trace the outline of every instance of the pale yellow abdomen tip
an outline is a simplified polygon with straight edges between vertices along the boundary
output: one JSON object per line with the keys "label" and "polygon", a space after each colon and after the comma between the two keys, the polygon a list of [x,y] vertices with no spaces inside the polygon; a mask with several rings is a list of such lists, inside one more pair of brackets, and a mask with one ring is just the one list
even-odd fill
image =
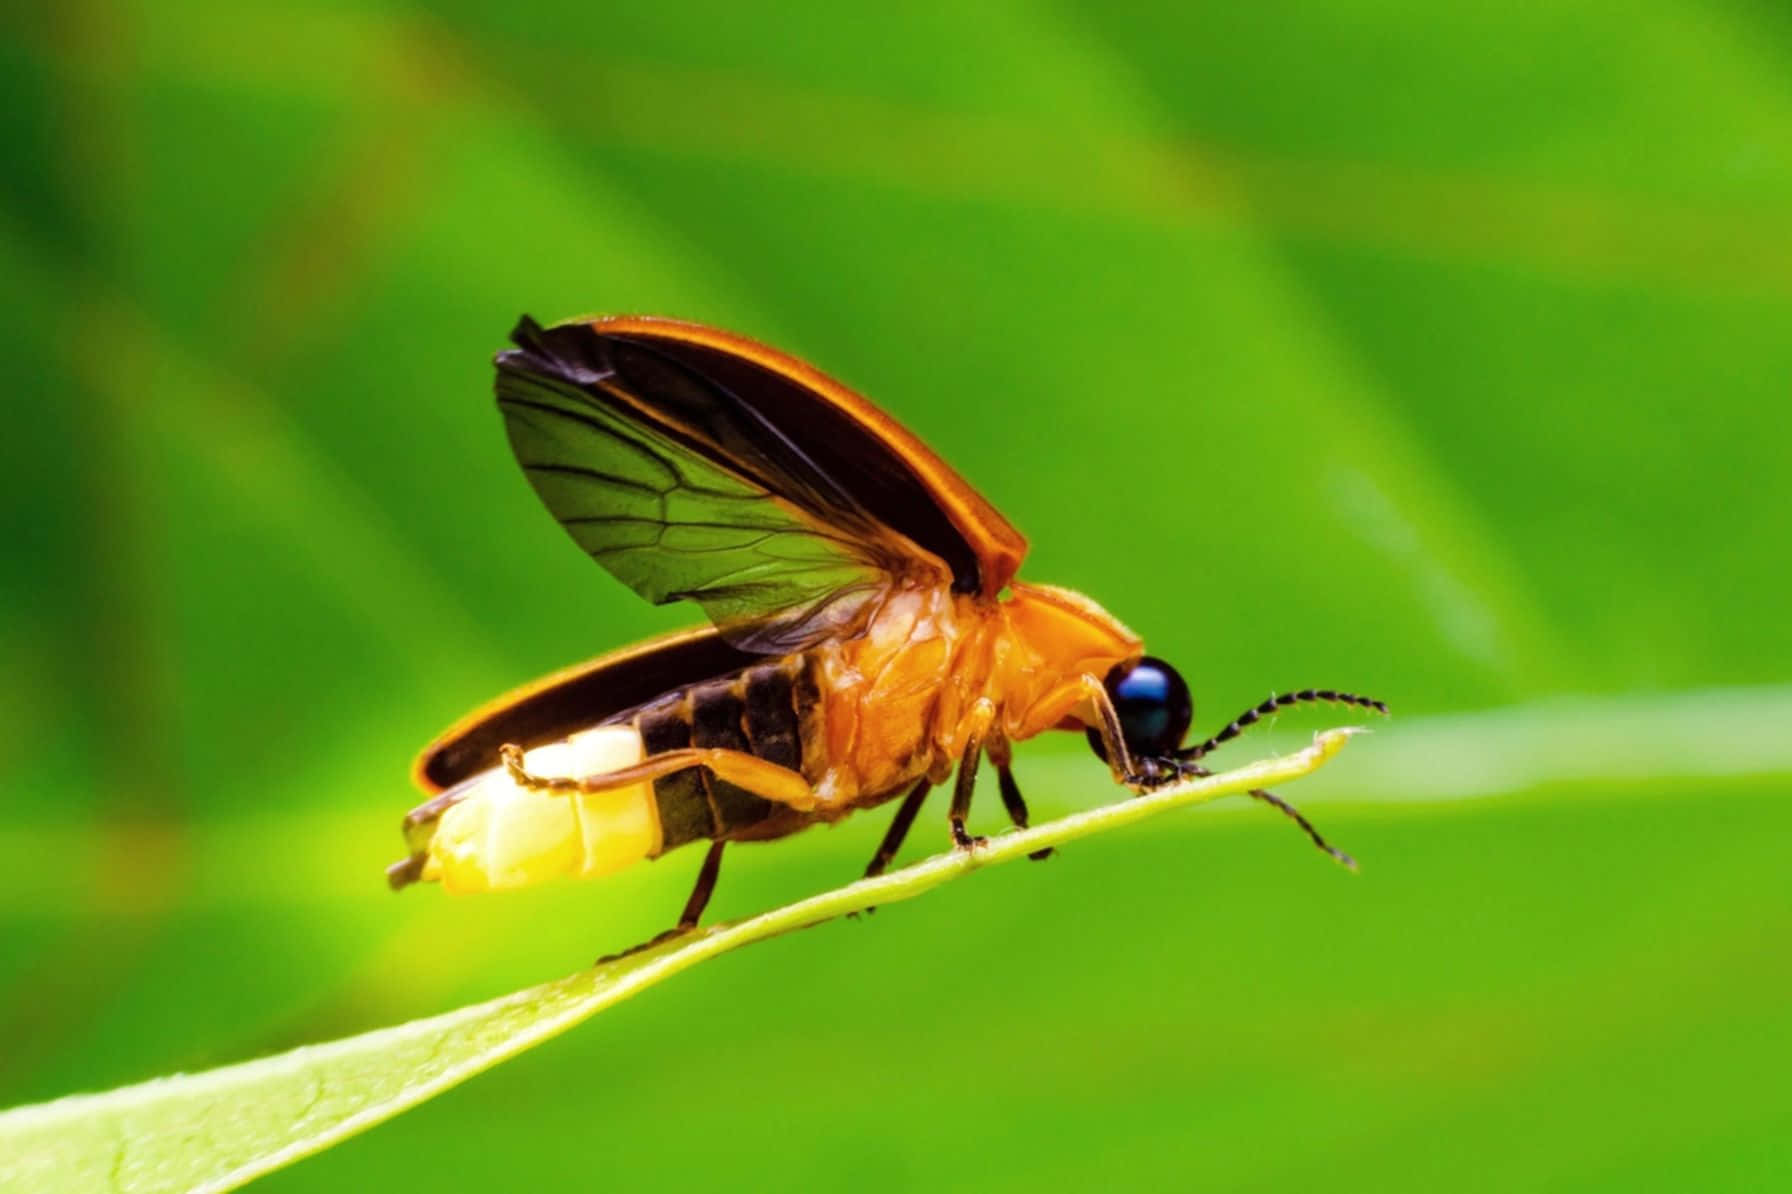
{"label": "pale yellow abdomen tip", "polygon": [[[518,888],[561,877],[592,877],[608,874],[660,852],[661,836],[657,807],[650,780],[599,793],[554,794],[519,787],[501,767],[471,780],[466,795],[443,813],[430,842],[421,878],[438,880],[450,892],[478,892]],[[540,777],[588,778],[603,775],[643,761],[640,733],[628,725],[596,728],[526,752],[525,771]]]}

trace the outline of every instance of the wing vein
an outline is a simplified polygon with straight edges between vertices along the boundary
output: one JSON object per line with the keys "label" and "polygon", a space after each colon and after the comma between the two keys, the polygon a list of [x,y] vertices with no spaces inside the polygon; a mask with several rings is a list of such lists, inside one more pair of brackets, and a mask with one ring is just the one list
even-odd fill
{"label": "wing vein", "polygon": [[523,409],[559,418],[585,427],[611,440],[619,446],[631,451],[640,459],[666,471],[675,484],[680,480],[677,470],[665,459],[637,440],[632,440],[592,416],[548,403],[500,394],[500,405]]}

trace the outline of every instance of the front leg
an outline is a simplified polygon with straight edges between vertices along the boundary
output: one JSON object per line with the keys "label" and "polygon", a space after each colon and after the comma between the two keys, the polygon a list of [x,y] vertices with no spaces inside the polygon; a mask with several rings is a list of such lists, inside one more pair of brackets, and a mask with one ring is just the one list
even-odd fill
{"label": "front leg", "polygon": [[1084,673],[1078,678],[1077,685],[1080,695],[1091,704],[1096,714],[1096,725],[1091,729],[1099,738],[1103,755],[1116,782],[1142,793],[1163,785],[1175,777],[1174,770],[1167,770],[1151,759],[1134,758],[1126,744],[1119,717],[1104,683],[1092,674]]}

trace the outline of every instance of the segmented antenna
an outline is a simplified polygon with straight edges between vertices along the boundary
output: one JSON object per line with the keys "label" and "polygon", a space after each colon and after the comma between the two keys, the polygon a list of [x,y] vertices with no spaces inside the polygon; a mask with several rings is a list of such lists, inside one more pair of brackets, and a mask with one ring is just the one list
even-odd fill
{"label": "segmented antenna", "polygon": [[[1305,833],[1315,846],[1339,863],[1354,872],[1359,870],[1358,864],[1352,856],[1330,845],[1311,823],[1299,810],[1275,794],[1263,789],[1250,789],[1248,795],[1273,807],[1295,822]],[[1184,763],[1180,769],[1183,773],[1206,777],[1215,774],[1211,770],[1192,763]]]}
{"label": "segmented antenna", "polygon": [[1271,697],[1242,713],[1215,735],[1199,745],[1178,750],[1177,757],[1185,760],[1201,758],[1222,744],[1238,736],[1256,722],[1283,709],[1297,704],[1324,702],[1360,707],[1385,715],[1389,712],[1386,704],[1379,700],[1355,694],[1325,689],[1305,689]]}
{"label": "segmented antenna", "polygon": [[1253,789],[1248,793],[1253,798],[1268,804],[1277,809],[1300,826],[1315,846],[1339,863],[1354,872],[1360,868],[1352,856],[1330,845],[1309,821],[1293,806],[1269,791],[1260,789]]}

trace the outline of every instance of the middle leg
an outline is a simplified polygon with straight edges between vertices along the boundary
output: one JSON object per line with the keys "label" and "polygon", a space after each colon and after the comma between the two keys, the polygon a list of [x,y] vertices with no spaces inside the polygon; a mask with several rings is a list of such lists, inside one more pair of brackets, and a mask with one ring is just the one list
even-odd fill
{"label": "middle leg", "polygon": [[952,839],[956,848],[966,851],[984,843],[988,839],[968,834],[965,825],[974,791],[977,769],[987,744],[994,751],[1003,751],[1001,736],[990,739],[990,731],[995,719],[996,706],[986,697],[974,702],[960,726],[964,743],[957,772],[949,814],[949,822]]}
{"label": "middle leg", "polygon": [[968,834],[965,825],[974,790],[976,776],[983,749],[982,740],[973,738],[967,745],[958,769],[949,816],[951,835],[957,849],[968,850],[986,843],[988,838]]}

